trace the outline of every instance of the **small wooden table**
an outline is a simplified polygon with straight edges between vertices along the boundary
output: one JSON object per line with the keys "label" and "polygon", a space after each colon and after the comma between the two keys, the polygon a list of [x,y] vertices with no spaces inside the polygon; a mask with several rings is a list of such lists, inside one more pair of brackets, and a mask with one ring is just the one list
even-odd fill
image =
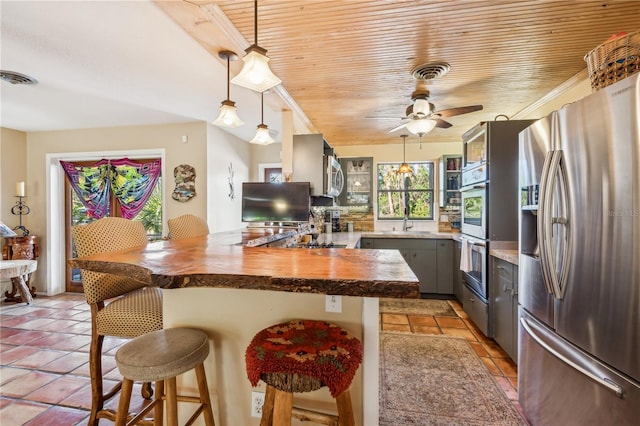
{"label": "small wooden table", "polygon": [[21,297],[11,297],[11,300],[7,297],[6,301],[16,301],[16,302],[23,301],[29,304],[32,302],[33,298],[27,285],[28,276],[37,269],[37,260],[8,260],[4,261],[0,261],[0,278],[5,279],[10,278],[14,289],[13,295],[16,289],[21,293]]}
{"label": "small wooden table", "polygon": [[[5,245],[2,249],[2,260],[36,260],[39,256],[39,252],[38,237],[32,235],[30,236],[21,236],[5,237]],[[15,295],[18,291],[18,287],[14,284],[11,291],[5,291],[5,301],[12,302],[19,302],[25,299]],[[27,274],[24,278],[26,286],[29,290],[32,297],[35,298],[36,294],[35,288],[30,285],[30,274]]]}

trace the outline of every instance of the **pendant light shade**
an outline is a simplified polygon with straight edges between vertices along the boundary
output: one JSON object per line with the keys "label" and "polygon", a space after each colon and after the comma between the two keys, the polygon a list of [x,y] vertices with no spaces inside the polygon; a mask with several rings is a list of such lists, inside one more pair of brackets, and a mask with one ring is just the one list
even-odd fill
{"label": "pendant light shade", "polygon": [[257,126],[256,136],[255,134],[254,138],[250,141],[250,143],[262,145],[268,145],[276,141],[271,137],[269,133],[268,126],[264,124],[261,124]]}
{"label": "pendant light shade", "polygon": [[219,117],[211,124],[223,127],[234,128],[242,125],[245,123],[239,118],[234,102],[229,99],[230,95],[229,75],[230,61],[235,60],[239,57],[234,52],[225,50],[219,52],[219,57],[227,60],[227,99],[221,102]]}
{"label": "pendant light shade", "polygon": [[428,116],[431,112],[430,104],[429,103],[427,99],[423,99],[419,98],[415,100],[412,109],[413,113],[424,117]]}
{"label": "pendant light shade", "polygon": [[258,45],[258,11],[257,0],[254,0],[254,33],[255,43],[245,50],[246,54],[243,59],[244,65],[240,73],[231,80],[232,83],[258,92],[263,92],[281,83],[281,80],[271,71],[268,62],[271,60],[266,56],[267,50]]}
{"label": "pendant light shade", "polygon": [[220,112],[218,118],[212,124],[223,127],[233,128],[238,127],[244,124],[237,114],[237,112],[234,101],[226,100],[221,103]]}
{"label": "pendant light shade", "polygon": [[264,124],[264,105],[263,98],[264,94],[261,92],[261,123],[257,127],[256,135],[254,137],[249,143],[263,145],[268,145],[276,141],[270,136],[268,126]]}
{"label": "pendant light shade", "polygon": [[403,162],[400,166],[397,172],[399,174],[411,174],[414,172],[413,171],[410,166],[406,163],[406,137],[409,135],[400,135],[403,139]]}
{"label": "pendant light shade", "polygon": [[410,132],[419,136],[420,137],[434,129],[437,123],[434,119],[417,119],[416,120],[412,120],[407,123],[406,127]]}

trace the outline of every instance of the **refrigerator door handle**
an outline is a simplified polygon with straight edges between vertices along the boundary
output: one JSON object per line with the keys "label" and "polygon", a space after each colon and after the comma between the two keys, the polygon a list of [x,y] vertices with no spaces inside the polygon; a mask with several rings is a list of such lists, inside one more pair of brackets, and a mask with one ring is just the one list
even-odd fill
{"label": "refrigerator door handle", "polygon": [[549,184],[550,168],[555,151],[548,151],[545,157],[542,170],[539,191],[539,213],[537,216],[537,235],[539,250],[539,255],[543,279],[547,293],[552,294],[554,293],[551,283],[551,272],[548,265],[547,254],[550,250],[550,243],[545,232],[547,217],[545,213],[547,209],[547,205],[550,205],[550,190],[553,187]]}
{"label": "refrigerator door handle", "polygon": [[[558,200],[562,205],[564,211],[568,212],[566,181],[564,170],[562,163],[562,150],[557,150],[552,152],[547,172],[548,174],[545,180],[544,199],[541,203],[542,207],[543,224],[542,231],[542,247],[541,254],[544,276],[555,297],[559,299],[563,298],[568,271],[567,264],[570,253],[569,246],[565,245],[562,253],[554,253],[552,248],[553,244],[553,225],[558,224],[563,225],[568,231],[568,217],[557,217],[552,215],[553,204],[555,200],[553,196],[559,182],[561,190],[560,192],[562,199]],[[562,262],[558,271],[558,266],[555,261],[556,256],[562,256]]]}
{"label": "refrigerator door handle", "polygon": [[[547,344],[544,339],[535,332],[525,317],[520,317],[520,321],[521,325],[530,337],[538,344],[548,352],[564,363],[615,393],[619,398],[623,398],[623,388],[608,377],[601,377],[602,375],[594,374],[599,371],[590,371],[572,360],[571,358],[571,354],[567,353],[566,356],[559,351]],[[597,370],[595,367],[591,370]]]}

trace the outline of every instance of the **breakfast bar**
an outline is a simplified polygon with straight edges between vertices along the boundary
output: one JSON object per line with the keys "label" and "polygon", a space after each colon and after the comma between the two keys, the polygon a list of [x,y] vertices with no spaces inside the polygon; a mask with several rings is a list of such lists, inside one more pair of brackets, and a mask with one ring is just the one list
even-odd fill
{"label": "breakfast bar", "polygon": [[[305,318],[335,322],[363,341],[364,351],[363,362],[352,383],[351,391],[356,424],[376,425],[378,421],[378,297],[419,298],[419,281],[397,250],[352,250],[341,248],[299,248],[247,247],[246,242],[271,231],[245,229],[182,240],[155,242],[136,249],[75,259],[69,261],[73,267],[100,272],[127,275],[163,289],[163,305],[164,327],[193,326],[209,333],[213,351],[205,363],[217,424],[259,424],[259,419],[251,417],[251,391],[264,391],[264,383],[260,382],[257,389],[251,387],[245,372],[244,352],[255,333],[267,326],[296,318]],[[307,408],[333,411],[335,404],[326,387],[295,398]],[[195,394],[195,378],[184,376],[177,385]],[[339,302],[327,310],[326,295],[339,296]]]}

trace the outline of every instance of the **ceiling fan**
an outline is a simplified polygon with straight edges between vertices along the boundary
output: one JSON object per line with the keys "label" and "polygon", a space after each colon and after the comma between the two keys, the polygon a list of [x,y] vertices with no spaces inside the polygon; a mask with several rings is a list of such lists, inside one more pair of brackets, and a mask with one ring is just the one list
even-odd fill
{"label": "ceiling fan", "polygon": [[430,92],[426,87],[426,82],[442,76],[450,71],[450,64],[444,62],[434,62],[416,66],[410,73],[416,81],[416,88],[411,97],[413,104],[408,106],[406,110],[406,116],[399,119],[407,121],[390,130],[389,133],[405,128],[411,132],[421,137],[436,127],[443,128],[447,128],[452,127],[452,124],[442,119],[449,117],[478,111],[483,109],[483,105],[474,105],[440,110],[436,110],[434,104],[429,102],[430,96]]}
{"label": "ceiling fan", "polygon": [[434,104],[429,102],[430,92],[424,88],[418,88],[412,93],[411,98],[414,102],[413,104],[408,106],[406,110],[406,116],[400,119],[407,121],[394,128],[388,132],[391,133],[406,127],[411,132],[419,136],[424,135],[436,127],[443,128],[447,128],[452,127],[452,124],[442,119],[449,117],[478,111],[483,109],[483,105],[474,105],[440,110],[436,110]]}

